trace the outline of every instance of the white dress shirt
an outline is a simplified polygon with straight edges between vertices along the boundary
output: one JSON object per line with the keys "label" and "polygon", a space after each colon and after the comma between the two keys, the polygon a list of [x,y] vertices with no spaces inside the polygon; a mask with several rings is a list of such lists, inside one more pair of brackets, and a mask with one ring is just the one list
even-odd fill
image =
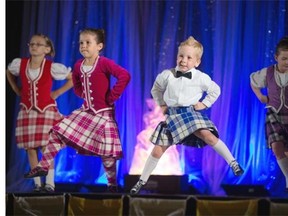
{"label": "white dress shirt", "polygon": [[[186,72],[192,72],[192,78],[190,79],[183,77],[176,78],[171,70],[167,69],[163,71],[157,76],[152,88],[151,93],[154,99],[158,105],[166,105],[169,107],[173,107],[188,106],[195,105],[202,98],[204,93],[207,94],[201,102],[207,106],[207,108],[212,106],[211,105],[215,102],[219,96],[221,92],[220,87],[206,74],[194,68]],[[175,69],[177,72],[177,67]]]}

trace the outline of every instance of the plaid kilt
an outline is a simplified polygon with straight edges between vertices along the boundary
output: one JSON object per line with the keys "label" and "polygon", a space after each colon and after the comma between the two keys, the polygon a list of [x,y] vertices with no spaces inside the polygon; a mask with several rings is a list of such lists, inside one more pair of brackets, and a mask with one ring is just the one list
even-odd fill
{"label": "plaid kilt", "polygon": [[274,142],[278,142],[281,141],[284,143],[285,147],[288,147],[288,110],[287,108],[283,108],[278,112],[280,113],[276,113],[270,108],[268,108],[266,114],[265,128],[266,130],[265,136],[267,145],[267,148],[271,148],[271,144]]}
{"label": "plaid kilt", "polygon": [[216,137],[219,137],[217,129],[213,122],[202,112],[196,111],[191,107],[169,107],[167,111],[167,117],[165,121],[159,123],[152,135],[151,134],[150,140],[153,144],[158,145],[162,145],[167,146],[175,144],[181,144],[193,147],[197,147],[200,148],[206,145],[201,139],[197,137],[193,134],[196,130],[203,129],[207,129],[211,131]]}
{"label": "plaid kilt", "polygon": [[16,132],[15,132],[17,147],[20,148],[28,149],[32,148],[36,148],[47,145],[49,137],[49,132],[53,125],[59,122],[63,117],[58,111],[57,107],[50,107],[46,109],[44,113],[40,113],[39,111],[33,109],[28,112],[27,113],[26,109],[22,106],[18,114],[17,121]]}
{"label": "plaid kilt", "polygon": [[58,134],[57,135],[63,143],[74,148],[80,154],[99,156],[104,156],[120,158],[122,157],[122,148],[120,140],[119,135],[118,127],[114,117],[114,110],[100,110],[96,115],[91,111],[83,111],[82,108],[74,111],[67,117],[66,117],[60,122],[51,129]]}

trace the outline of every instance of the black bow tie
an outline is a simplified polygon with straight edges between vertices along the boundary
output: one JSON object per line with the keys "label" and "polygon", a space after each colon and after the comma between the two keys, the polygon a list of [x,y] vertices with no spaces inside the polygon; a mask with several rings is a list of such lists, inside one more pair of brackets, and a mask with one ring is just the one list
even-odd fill
{"label": "black bow tie", "polygon": [[176,78],[178,78],[182,76],[187,78],[190,79],[192,78],[192,73],[191,72],[183,73],[181,71],[177,71],[176,74]]}

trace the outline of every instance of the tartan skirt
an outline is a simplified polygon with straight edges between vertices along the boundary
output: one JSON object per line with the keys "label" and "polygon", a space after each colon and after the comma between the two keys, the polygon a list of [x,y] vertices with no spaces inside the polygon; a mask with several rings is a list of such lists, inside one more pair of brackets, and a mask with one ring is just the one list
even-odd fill
{"label": "tartan skirt", "polygon": [[58,136],[62,143],[72,147],[72,148],[76,149],[77,153],[86,155],[101,156],[120,158],[123,156],[121,144],[119,135],[118,126],[115,120],[114,114],[114,110],[109,108],[110,109],[105,109],[99,110],[96,114],[91,111],[85,111],[80,109],[73,111],[70,115],[66,117],[60,122],[53,127],[52,130],[57,133]]}
{"label": "tartan skirt", "polygon": [[151,135],[150,140],[153,144],[167,146],[175,144],[180,144],[195,147],[201,148],[207,145],[205,142],[193,134],[196,131],[200,129],[207,129],[211,131],[216,137],[219,137],[218,130],[214,124],[203,111],[195,111],[193,107],[169,107],[167,111],[167,115],[166,120],[159,123],[155,130]]}
{"label": "tartan skirt", "polygon": [[266,130],[265,136],[266,140],[267,148],[271,148],[271,144],[274,142],[278,142],[281,141],[284,143],[285,147],[288,147],[288,110],[287,108],[283,108],[278,112],[280,113],[276,113],[270,108],[268,108],[266,114],[265,128]]}
{"label": "tartan skirt", "polygon": [[28,112],[27,113],[26,109],[22,106],[18,114],[16,126],[16,132],[15,132],[17,147],[27,149],[37,148],[48,144],[49,134],[50,129],[63,118],[56,107],[50,107],[45,110],[45,112],[41,113],[38,111],[33,109]]}

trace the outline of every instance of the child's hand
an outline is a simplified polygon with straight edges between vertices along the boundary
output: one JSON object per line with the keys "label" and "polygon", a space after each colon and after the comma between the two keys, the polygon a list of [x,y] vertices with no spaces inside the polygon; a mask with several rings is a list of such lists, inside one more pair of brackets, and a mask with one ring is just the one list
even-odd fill
{"label": "child's hand", "polygon": [[166,113],[168,107],[165,105],[161,105],[163,106],[160,106],[163,114],[167,114]]}
{"label": "child's hand", "polygon": [[13,89],[17,96],[21,96],[21,89],[19,87],[15,87],[17,88]]}
{"label": "child's hand", "polygon": [[202,110],[207,108],[206,105],[205,105],[201,102],[196,102],[198,103],[193,106],[194,108],[194,110]]}
{"label": "child's hand", "polygon": [[260,102],[266,104],[268,103],[268,97],[265,95],[261,95],[259,98]]}
{"label": "child's hand", "polygon": [[108,105],[113,107],[114,105],[114,103],[112,99],[111,95],[108,95],[107,99],[106,97],[106,102]]}
{"label": "child's hand", "polygon": [[57,89],[56,91],[52,91],[50,95],[52,99],[56,100],[58,98],[59,94],[57,93]]}

